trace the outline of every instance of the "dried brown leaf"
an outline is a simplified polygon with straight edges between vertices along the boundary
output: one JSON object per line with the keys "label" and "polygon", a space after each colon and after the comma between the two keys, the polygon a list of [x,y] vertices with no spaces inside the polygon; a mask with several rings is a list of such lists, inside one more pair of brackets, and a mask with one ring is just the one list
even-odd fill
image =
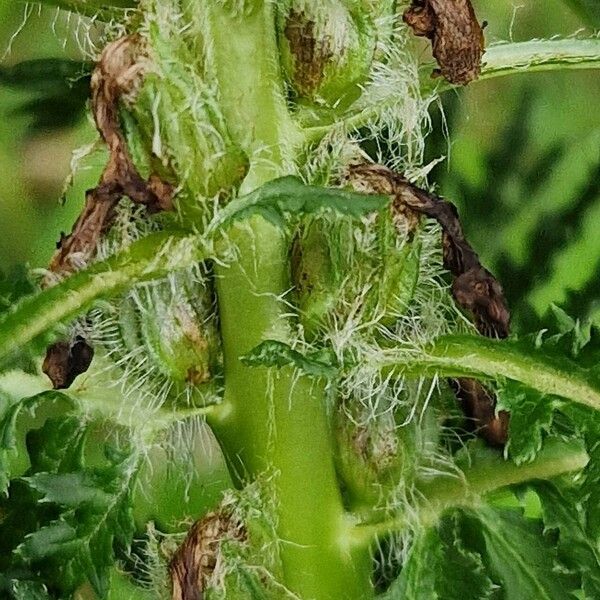
{"label": "dried brown leaf", "polygon": [[484,49],[484,40],[483,31],[477,19],[470,0],[413,0],[412,5],[403,13],[403,19],[412,29],[415,35],[426,37],[431,40],[433,55],[438,63],[441,73],[450,83],[464,85],[478,78],[481,70],[481,60]]}
{"label": "dried brown leaf", "polygon": [[[354,186],[364,190],[392,196],[392,210],[401,220],[405,227],[407,223],[414,224],[419,215],[425,215],[436,220],[442,228],[444,265],[453,274],[452,294],[458,305],[472,314],[478,331],[486,337],[503,338],[508,336],[510,328],[510,315],[501,285],[481,264],[478,256],[466,239],[455,207],[449,202],[408,182],[405,178],[381,165],[369,164],[359,164],[350,167],[348,177]],[[479,382],[469,379],[459,379],[451,381],[456,393],[462,402],[466,416],[470,419],[480,435],[494,446],[506,443],[509,414],[503,411],[497,414],[495,410],[496,400]]]}
{"label": "dried brown leaf", "polygon": [[104,233],[110,228],[115,214],[115,209],[122,197],[127,196],[134,202],[145,205],[150,212],[172,209],[173,187],[153,174],[147,181],[142,178],[131,159],[119,122],[119,104],[122,97],[134,95],[141,81],[147,62],[140,37],[131,34],[111,43],[105,48],[93,73],[91,81],[92,110],[98,131],[109,148],[109,159],[97,187],[86,192],[86,203],[70,234],[61,238],[49,267],[51,273],[45,282],[48,286],[56,277],[70,272],[87,264],[94,254],[99,241]]}
{"label": "dried brown leaf", "polygon": [[82,337],[78,336],[73,342],[61,341],[55,343],[48,348],[43,364],[42,369],[52,382],[54,389],[65,389],[69,387],[77,376],[85,372],[89,367],[93,358],[94,350]]}
{"label": "dried brown leaf", "polygon": [[169,569],[172,583],[172,600],[203,600],[204,592],[208,586],[218,566],[221,542],[226,539],[243,541],[246,537],[245,529],[232,516],[228,510],[208,513],[205,517],[194,523],[182,545],[177,550],[170,563]]}

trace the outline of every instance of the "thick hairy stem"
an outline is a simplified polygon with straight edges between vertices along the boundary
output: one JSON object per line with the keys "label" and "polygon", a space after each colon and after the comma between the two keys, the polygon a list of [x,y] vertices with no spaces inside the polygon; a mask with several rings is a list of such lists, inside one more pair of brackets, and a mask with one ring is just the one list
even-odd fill
{"label": "thick hairy stem", "polygon": [[[239,359],[267,338],[290,342],[288,309],[282,299],[290,287],[288,268],[288,243],[280,228],[258,216],[231,225],[224,243],[236,252],[237,258],[227,266],[216,268],[216,284],[224,354],[225,398],[218,416],[210,421],[238,482],[254,478],[266,472],[272,474],[275,493],[274,506],[286,587],[301,597],[316,600],[368,599],[372,594],[370,579],[370,558],[368,552],[352,550],[347,544],[344,512],[333,463],[333,453],[323,386],[289,367],[278,371],[244,365]],[[208,58],[218,86],[221,107],[233,137],[251,159],[249,172],[242,185],[241,193],[249,192],[291,169],[298,132],[289,115],[279,64],[272,2],[247,2],[245,15],[234,14],[227,3],[206,4],[205,34],[212,42]]]}
{"label": "thick hairy stem", "polygon": [[95,301],[115,296],[136,283],[164,277],[174,270],[189,268],[206,257],[204,247],[196,237],[178,233],[166,233],[153,234],[133,244],[125,250],[104,261],[96,263],[87,269],[76,273],[54,286],[24,300],[3,316],[0,322],[0,362],[36,338],[54,329],[58,323],[67,321],[88,310]]}
{"label": "thick hairy stem", "polygon": [[515,341],[486,339],[473,336],[452,335],[441,337],[421,353],[402,353],[381,364],[383,372],[395,372],[399,374],[421,376],[428,374],[439,374],[449,377],[466,377],[471,376],[491,380],[505,378],[517,381],[544,394],[557,396],[600,410],[600,384],[593,374],[565,358],[559,359],[531,349]]}
{"label": "thick hairy stem", "polygon": [[228,266],[217,268],[217,289],[223,343],[226,390],[219,417],[209,420],[238,480],[251,479],[265,472],[274,474],[275,510],[286,586],[301,597],[318,600],[367,599],[372,595],[370,583],[370,561],[368,551],[351,549],[346,538],[345,516],[335,474],[331,434],[327,417],[326,398],[322,384],[287,367],[277,370],[246,366],[239,359],[268,337],[289,341],[287,308],[282,298],[290,286],[287,264],[288,243],[280,229],[257,215],[245,223],[236,223],[230,231],[229,241],[238,252],[238,259]]}

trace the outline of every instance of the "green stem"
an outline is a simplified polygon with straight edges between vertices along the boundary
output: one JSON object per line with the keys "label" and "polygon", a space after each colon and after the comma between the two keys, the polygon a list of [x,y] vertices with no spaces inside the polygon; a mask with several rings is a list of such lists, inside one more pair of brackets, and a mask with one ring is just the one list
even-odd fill
{"label": "green stem", "polygon": [[164,277],[174,270],[188,268],[207,257],[198,238],[180,233],[165,233],[156,233],[134,243],[126,249],[113,256],[71,276],[56,285],[22,301],[0,319],[0,361],[20,349],[26,344],[55,328],[58,323],[67,321],[84,312],[97,300],[112,297],[136,283]]}
{"label": "green stem", "polygon": [[381,366],[384,373],[392,371],[407,375],[417,375],[438,374],[449,377],[479,377],[492,379],[505,378],[517,381],[544,394],[559,396],[577,403],[600,410],[600,386],[596,378],[589,371],[564,358],[552,357],[511,340],[494,340],[476,336],[455,335],[441,337],[421,353],[401,353],[392,358],[383,360]]}
{"label": "green stem", "polygon": [[[489,47],[483,57],[483,66],[481,75],[478,81],[482,81],[506,75],[567,69],[600,69],[600,38],[580,39],[573,38],[558,40],[535,40],[513,43],[501,43]],[[439,92],[456,87],[443,81],[436,85],[434,81],[424,79],[422,89],[425,93],[432,89]],[[434,65],[430,65],[426,71],[430,73]]]}
{"label": "green stem", "polygon": [[237,261],[217,269],[217,288],[223,345],[226,389],[221,417],[210,421],[237,480],[252,479],[266,472],[274,475],[275,496],[274,500],[286,586],[301,597],[317,600],[365,600],[371,597],[369,550],[350,547],[346,538],[345,515],[335,473],[332,441],[327,416],[325,395],[322,384],[300,375],[290,367],[279,370],[245,366],[239,359],[265,339],[290,340],[288,309],[281,298],[290,287],[287,265],[288,242],[278,227],[255,215],[246,222],[233,224],[228,237],[240,255]]}
{"label": "green stem", "polygon": [[236,16],[226,2],[206,2],[205,36],[211,41],[209,58],[219,90],[219,105],[227,121],[229,130],[234,140],[250,158],[250,170],[239,193],[248,193],[271,179],[292,172],[295,149],[301,140],[299,131],[288,112],[286,95],[279,64],[279,53],[276,40],[274,4],[260,0],[246,0],[246,9]]}
{"label": "green stem", "polygon": [[[241,222],[233,222],[223,243],[236,252],[237,260],[216,268],[216,283],[224,358],[225,397],[218,417],[210,420],[238,484],[266,473],[273,476],[274,494],[273,502],[286,587],[301,597],[314,600],[368,600],[373,594],[370,582],[371,563],[368,551],[350,549],[345,538],[345,515],[335,473],[332,444],[323,386],[288,367],[277,371],[244,365],[238,360],[265,339],[291,340],[289,311],[282,299],[290,287],[288,264],[289,243],[280,228],[256,214]],[[255,0],[246,2],[244,14],[235,14],[228,2],[209,2],[201,8],[206,12],[204,36],[211,41],[208,61],[219,91],[219,101],[231,135],[250,158],[250,169],[239,193],[249,193],[266,182],[291,171],[300,140],[298,129],[289,115],[280,69],[275,27],[274,2]]]}
{"label": "green stem", "polygon": [[[427,526],[434,525],[446,509],[453,507],[472,507],[477,505],[484,496],[504,487],[523,483],[533,480],[547,480],[569,473],[581,471],[586,465],[589,458],[581,443],[552,438],[547,440],[543,448],[532,462],[519,465],[503,458],[500,453],[489,448],[480,447],[469,455],[468,464],[463,468],[461,477],[456,476],[442,475],[417,485],[417,497],[419,497],[418,518],[421,524]],[[388,519],[378,522],[355,525],[352,534],[356,544],[367,545],[394,532],[400,532],[411,524],[401,516],[393,515]]]}
{"label": "green stem", "polygon": [[[483,57],[483,64],[481,76],[477,81],[483,81],[501,76],[542,71],[572,69],[600,69],[600,38],[582,39],[574,39],[558,40],[536,40],[514,43],[501,43],[488,47]],[[376,105],[340,118],[337,124],[348,130],[357,130],[370,122],[378,120],[380,115],[387,111],[397,103],[398,99],[394,96],[382,101]],[[431,79],[431,73],[437,66],[434,62],[421,67],[421,91],[423,95],[447,91],[456,87],[442,79]],[[304,131],[305,141],[313,143],[318,141],[330,131],[332,123],[309,126]]]}

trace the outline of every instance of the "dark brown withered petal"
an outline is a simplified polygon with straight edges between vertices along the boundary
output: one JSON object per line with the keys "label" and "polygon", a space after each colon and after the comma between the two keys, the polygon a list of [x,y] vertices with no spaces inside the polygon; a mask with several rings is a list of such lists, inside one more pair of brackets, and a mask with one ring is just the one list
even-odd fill
{"label": "dark brown withered petal", "polygon": [[411,28],[415,35],[426,37],[431,40],[433,55],[440,67],[439,71],[451,84],[464,85],[476,79],[481,73],[481,60],[484,49],[484,40],[483,31],[477,19],[470,0],[413,0],[412,5],[403,13],[403,19]]}
{"label": "dark brown withered petal", "polygon": [[77,376],[87,371],[92,361],[94,354],[94,350],[82,337],[78,336],[73,343],[64,341],[60,341],[50,346],[47,350],[42,369],[52,382],[54,389],[66,389],[71,385]]}
{"label": "dark brown withered petal", "polygon": [[210,578],[216,567],[220,552],[220,542],[225,539],[234,539],[242,541],[247,537],[244,528],[226,511],[210,513],[194,523],[182,545],[177,550],[170,563],[169,569],[172,583],[172,600],[202,600]]}
{"label": "dark brown withered petal", "polygon": [[[510,315],[501,285],[481,264],[478,255],[466,240],[455,205],[410,183],[400,175],[380,165],[370,164],[359,164],[350,167],[348,177],[355,187],[392,196],[392,211],[398,211],[406,220],[406,214],[412,212],[416,215],[424,215],[436,220],[442,228],[442,241],[444,265],[453,274],[452,294],[458,305],[472,313],[478,332],[486,337],[506,338],[510,330]],[[506,443],[509,415],[505,411],[495,415],[495,399],[480,382],[469,379],[458,379],[451,382],[478,434],[494,446]]]}
{"label": "dark brown withered petal", "polygon": [[[115,209],[121,198],[127,196],[134,202],[143,204],[152,212],[172,209],[173,188],[153,174],[147,182],[141,176],[132,161],[119,122],[119,102],[123,95],[132,93],[139,84],[143,73],[144,59],[140,38],[133,35],[124,37],[108,45],[104,50],[92,76],[91,84],[92,100],[92,110],[98,131],[109,148],[109,159],[96,188],[86,192],[86,203],[70,234],[62,236],[48,269],[54,274],[63,275],[83,266],[93,257],[100,239],[111,225],[115,214]],[[49,286],[55,278],[51,273],[44,283]]]}

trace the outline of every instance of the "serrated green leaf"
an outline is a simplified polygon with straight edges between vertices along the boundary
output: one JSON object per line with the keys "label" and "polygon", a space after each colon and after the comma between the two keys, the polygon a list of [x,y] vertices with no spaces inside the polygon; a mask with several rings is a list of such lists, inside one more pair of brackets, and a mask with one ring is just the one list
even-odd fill
{"label": "serrated green leaf", "polygon": [[532,461],[542,447],[544,434],[550,431],[553,420],[555,408],[561,403],[555,398],[549,397],[528,388],[513,381],[507,381],[498,387],[496,392],[498,410],[506,410],[510,413],[509,432],[509,437],[506,449],[513,461],[518,464]]}
{"label": "serrated green leaf", "polygon": [[[43,427],[28,432],[26,439],[28,453],[31,465],[31,473],[69,473],[83,468],[83,455],[87,429],[82,423],[79,416],[68,416],[57,418],[48,418]],[[57,392],[50,392],[55,397],[62,397],[68,400],[68,397]]]}
{"label": "serrated green leaf", "polygon": [[482,506],[476,511],[469,511],[485,541],[486,564],[490,572],[495,574],[501,586],[504,600],[521,600],[528,598],[539,600],[564,600],[569,597],[572,587],[568,579],[556,571],[556,550],[543,535],[541,522],[523,517],[519,511],[504,511]]}
{"label": "serrated green leaf", "polygon": [[293,365],[308,375],[315,377],[333,377],[338,371],[332,356],[325,352],[321,351],[305,355],[291,348],[288,344],[275,340],[265,340],[253,349],[246,355],[240,358],[241,362],[249,366],[263,366],[280,368],[289,365]]}
{"label": "serrated green leaf", "polygon": [[93,510],[103,510],[110,506],[112,495],[105,492],[101,489],[101,483],[93,473],[83,472],[57,474],[51,473],[37,473],[29,477],[23,478],[26,483],[42,495],[41,501],[54,503],[67,508],[75,508],[84,505]]}
{"label": "serrated green leaf", "polygon": [[493,597],[494,592],[497,588],[489,577],[480,554],[467,548],[461,536],[458,513],[451,513],[442,519],[438,528],[443,554],[443,561],[439,564],[437,569],[436,588],[439,598],[446,600],[485,600]]}
{"label": "serrated green leaf", "polygon": [[53,582],[67,592],[74,591],[86,578],[100,597],[106,597],[109,569],[114,563],[114,544],[129,547],[134,529],[131,501],[133,482],[137,469],[138,459],[136,455],[126,456],[119,452],[114,455],[122,462],[93,470],[85,469],[78,473],[58,474],[46,473],[34,474],[24,479],[30,487],[41,494],[44,502],[55,504],[68,509],[57,519],[29,534],[15,550],[15,554],[25,565],[44,570],[53,581],[57,569],[61,574],[59,580]]}
{"label": "serrated green leaf", "polygon": [[492,597],[497,588],[488,576],[481,556],[476,552],[466,547],[462,539],[459,524],[459,513],[453,512],[443,517],[438,527],[429,529],[421,533],[413,543],[407,560],[403,567],[400,575],[382,598],[386,600],[484,600]]}
{"label": "serrated green leaf", "polygon": [[[78,587],[88,580],[100,598],[106,595],[109,569],[115,562],[115,545],[124,548],[129,547],[133,534],[133,521],[131,501],[132,489],[140,458],[128,448],[107,446],[105,463],[95,468],[85,467],[83,447],[86,437],[86,424],[77,416],[66,414],[65,416],[48,418],[41,428],[28,432],[27,447],[30,457],[31,467],[24,478],[11,481],[10,493],[2,507],[3,517],[0,521],[0,537],[3,554],[1,566],[15,573],[11,578],[22,580],[22,586],[32,578],[31,573],[36,573],[35,580],[45,584],[51,589],[60,591],[60,597],[70,597]],[[64,395],[50,392],[26,400],[33,403]],[[28,403],[16,402],[11,407],[14,412],[21,410]]]}
{"label": "serrated green leaf", "polygon": [[0,394],[0,494],[6,494],[10,478],[9,459],[14,452],[16,447],[16,426],[17,418],[21,410],[25,407],[32,407],[38,402],[40,398],[36,396],[32,398],[25,399],[21,401],[14,401],[5,394]]}
{"label": "serrated green leaf", "polygon": [[587,598],[600,598],[600,551],[594,540],[588,536],[585,530],[585,516],[581,500],[573,490],[548,481],[533,482],[532,486],[540,499],[542,506],[544,526],[548,530],[557,530],[559,534],[558,547],[558,557],[560,562],[569,572],[577,574],[581,579],[581,584]]}

